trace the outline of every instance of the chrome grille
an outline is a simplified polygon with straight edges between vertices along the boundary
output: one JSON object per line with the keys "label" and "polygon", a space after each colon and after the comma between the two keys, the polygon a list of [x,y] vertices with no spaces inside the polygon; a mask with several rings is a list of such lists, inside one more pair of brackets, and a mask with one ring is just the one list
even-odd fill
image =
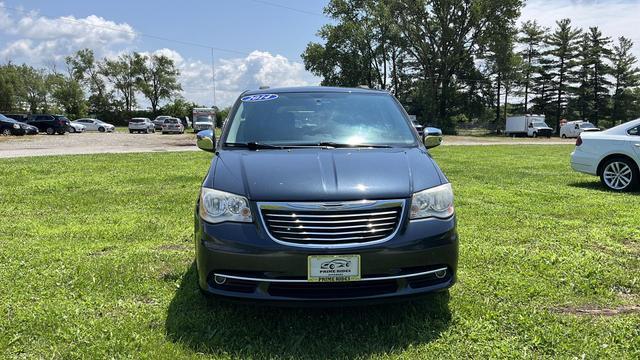
{"label": "chrome grille", "polygon": [[354,246],[387,240],[396,232],[401,222],[404,204],[404,200],[381,200],[377,201],[361,201],[334,203],[258,203],[263,221],[270,236],[276,241],[294,245],[318,247],[337,247]]}

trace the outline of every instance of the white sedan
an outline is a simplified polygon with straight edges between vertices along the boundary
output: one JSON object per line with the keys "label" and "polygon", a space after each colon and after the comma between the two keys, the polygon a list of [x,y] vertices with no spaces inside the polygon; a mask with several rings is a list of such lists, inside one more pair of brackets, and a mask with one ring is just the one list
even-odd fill
{"label": "white sedan", "polygon": [[97,119],[85,118],[79,119],[74,121],[73,123],[78,123],[83,125],[86,127],[86,131],[112,132],[115,130],[115,125],[109,124]]}
{"label": "white sedan", "polygon": [[612,128],[602,132],[595,132],[583,133],[577,138],[575,151],[571,154],[571,166],[576,171],[600,177],[603,184],[614,191],[629,191],[640,183],[640,118]]}

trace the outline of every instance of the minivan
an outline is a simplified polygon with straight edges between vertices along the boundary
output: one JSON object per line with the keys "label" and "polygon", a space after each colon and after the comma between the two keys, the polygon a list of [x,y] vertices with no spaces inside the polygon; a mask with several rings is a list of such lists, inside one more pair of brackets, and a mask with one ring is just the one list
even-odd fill
{"label": "minivan", "polygon": [[409,298],[447,289],[455,283],[458,258],[458,237],[451,184],[427,151],[442,142],[442,132],[435,128],[425,128],[425,136],[421,138],[400,103],[386,91],[356,88],[302,87],[249,91],[242,93],[233,106],[218,142],[210,129],[197,133],[197,147],[215,154],[202,184],[195,208],[195,248],[199,286],[203,293],[232,299],[281,304],[313,304],[326,305],[384,301]]}

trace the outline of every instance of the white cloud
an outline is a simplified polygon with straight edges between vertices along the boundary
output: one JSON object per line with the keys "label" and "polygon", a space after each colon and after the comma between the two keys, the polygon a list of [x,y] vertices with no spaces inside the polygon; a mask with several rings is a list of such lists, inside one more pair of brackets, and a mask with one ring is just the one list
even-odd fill
{"label": "white cloud", "polygon": [[[24,62],[37,67],[54,64],[61,66],[65,56],[83,48],[93,49],[97,57],[114,58],[123,53],[135,49],[143,38],[138,38],[133,27],[125,23],[118,23],[95,15],[79,18],[68,16],[54,18],[43,16],[36,12],[24,12],[7,9],[0,1],[0,35],[5,34],[11,39],[4,42],[0,41],[0,61]],[[234,58],[216,58],[216,84],[217,106],[229,106],[244,89],[255,89],[262,85],[268,85],[272,87],[310,85],[319,83],[319,79],[306,72],[302,63],[290,60],[284,56],[256,50],[244,57]],[[187,100],[207,105],[213,104],[213,95],[212,72],[210,59],[198,59],[186,58],[176,50],[168,48],[162,48],[152,51],[145,51],[144,54],[161,54],[173,59],[181,74],[180,78],[183,88],[183,95]],[[143,99],[139,99],[143,106],[147,105]]]}
{"label": "white cloud", "polygon": [[36,12],[23,12],[6,9],[0,2],[0,31],[16,39],[8,42],[0,52],[0,59],[6,60],[34,62],[53,61],[59,61],[69,54],[83,48],[90,48],[100,55],[107,55],[116,48],[131,44],[136,38],[136,34],[131,26],[125,23],[116,23],[95,15],[79,18],[72,16],[66,16],[55,18],[50,18],[40,15]]}
{"label": "white cloud", "polygon": [[640,28],[637,24],[637,17],[640,12],[640,1],[622,1],[618,0],[604,1],[547,0],[529,0],[522,11],[521,20],[536,20],[541,25],[555,29],[555,21],[564,18],[570,18],[574,26],[588,30],[589,27],[598,26],[605,36],[609,36],[615,41],[622,35],[634,41],[634,54],[640,58]]}

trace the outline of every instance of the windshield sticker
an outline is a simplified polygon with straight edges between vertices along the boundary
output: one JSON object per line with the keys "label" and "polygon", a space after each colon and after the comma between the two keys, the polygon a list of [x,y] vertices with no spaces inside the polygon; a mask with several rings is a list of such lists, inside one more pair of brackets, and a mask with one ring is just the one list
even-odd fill
{"label": "windshield sticker", "polygon": [[257,102],[273,100],[277,99],[279,96],[276,94],[257,94],[255,95],[251,95],[240,98],[242,102]]}

